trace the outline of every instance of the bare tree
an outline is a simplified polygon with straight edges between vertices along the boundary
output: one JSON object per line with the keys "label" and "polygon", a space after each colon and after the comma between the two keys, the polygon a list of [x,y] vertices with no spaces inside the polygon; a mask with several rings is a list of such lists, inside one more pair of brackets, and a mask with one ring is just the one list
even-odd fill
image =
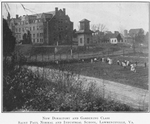
{"label": "bare tree", "polygon": [[95,31],[104,32],[108,30],[106,26],[103,24],[99,24],[101,23],[97,24],[93,24],[92,23],[91,28],[95,33]]}
{"label": "bare tree", "polygon": [[97,43],[103,42],[102,41],[102,40],[104,36],[104,32],[106,32],[108,30],[104,24],[99,24],[101,23],[97,24],[92,24],[91,26],[91,30],[92,30],[97,34],[93,35],[94,42],[95,41]]}

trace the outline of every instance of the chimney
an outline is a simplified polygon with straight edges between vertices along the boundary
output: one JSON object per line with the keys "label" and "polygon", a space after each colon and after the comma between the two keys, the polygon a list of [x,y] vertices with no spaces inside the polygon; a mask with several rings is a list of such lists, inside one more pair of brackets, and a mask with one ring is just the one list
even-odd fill
{"label": "chimney", "polygon": [[119,32],[118,31],[114,31],[114,34],[119,34]]}
{"label": "chimney", "polygon": [[66,15],[66,11],[64,7],[63,9],[64,15]]}
{"label": "chimney", "polygon": [[55,7],[55,12],[57,15],[58,9],[58,7]]}
{"label": "chimney", "polygon": [[124,36],[127,36],[128,32],[128,30],[124,30]]}
{"label": "chimney", "polygon": [[19,15],[17,13],[16,18],[17,20],[19,16]]}

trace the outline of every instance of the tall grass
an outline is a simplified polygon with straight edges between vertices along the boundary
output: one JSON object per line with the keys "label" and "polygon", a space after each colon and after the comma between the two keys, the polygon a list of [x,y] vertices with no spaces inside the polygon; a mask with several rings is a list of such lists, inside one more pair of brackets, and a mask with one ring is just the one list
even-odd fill
{"label": "tall grass", "polygon": [[[16,65],[8,66],[8,62],[4,64],[3,83],[3,110],[4,112],[13,111],[129,111],[133,110],[133,109],[125,105],[111,101],[105,100],[98,95],[98,90],[95,85],[94,83],[89,83],[89,84],[85,86],[86,85],[73,74],[75,73],[63,73],[60,75],[58,75],[58,80],[52,81],[48,80],[42,76],[41,76],[39,72],[34,72],[34,73],[30,71],[26,68],[25,67]],[[50,76],[54,76],[56,75],[52,75]]]}

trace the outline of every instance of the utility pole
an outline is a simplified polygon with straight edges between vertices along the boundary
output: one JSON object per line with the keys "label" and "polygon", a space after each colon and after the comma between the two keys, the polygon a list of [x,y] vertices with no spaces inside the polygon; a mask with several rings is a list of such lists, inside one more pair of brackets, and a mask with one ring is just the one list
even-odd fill
{"label": "utility pole", "polygon": [[73,54],[72,53],[72,38],[71,41],[71,58]]}
{"label": "utility pole", "polygon": [[49,32],[48,27],[49,29],[48,24],[48,20],[47,23],[47,45],[49,41],[49,39],[48,30]]}
{"label": "utility pole", "polygon": [[134,35],[133,44],[133,46],[134,56],[136,52],[135,49],[135,37]]}

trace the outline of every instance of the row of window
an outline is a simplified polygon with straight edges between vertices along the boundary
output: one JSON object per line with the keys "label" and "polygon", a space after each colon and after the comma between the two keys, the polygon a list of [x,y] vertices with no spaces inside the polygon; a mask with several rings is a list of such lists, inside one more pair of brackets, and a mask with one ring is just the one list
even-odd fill
{"label": "row of window", "polygon": [[42,30],[43,28],[43,26],[37,26],[35,27],[34,25],[33,27],[29,27],[28,29],[28,27],[22,28],[18,28],[14,29],[17,31],[15,32],[22,32],[20,31],[25,32],[27,30],[33,31],[38,30]]}
{"label": "row of window", "polygon": [[32,34],[32,35],[34,38],[37,34],[37,37],[42,37],[43,35],[43,33],[38,33],[36,34]]}
{"label": "row of window", "polygon": [[69,21],[66,19],[60,19],[59,21],[58,19],[58,24],[61,24],[65,22],[66,23]]}
{"label": "row of window", "polygon": [[[36,35],[38,36],[36,37],[43,37],[43,33],[39,33],[35,34],[31,34],[31,37],[35,38]],[[17,37],[15,38],[20,38],[21,40],[21,34],[19,34],[15,36]]]}
{"label": "row of window", "polygon": [[33,39],[32,42],[35,43],[43,43],[43,39]]}
{"label": "row of window", "polygon": [[[27,21],[22,21],[18,22],[18,25],[22,25],[29,24],[29,23],[28,19]],[[30,21],[30,23],[37,23],[42,21],[39,19],[34,20]]]}

